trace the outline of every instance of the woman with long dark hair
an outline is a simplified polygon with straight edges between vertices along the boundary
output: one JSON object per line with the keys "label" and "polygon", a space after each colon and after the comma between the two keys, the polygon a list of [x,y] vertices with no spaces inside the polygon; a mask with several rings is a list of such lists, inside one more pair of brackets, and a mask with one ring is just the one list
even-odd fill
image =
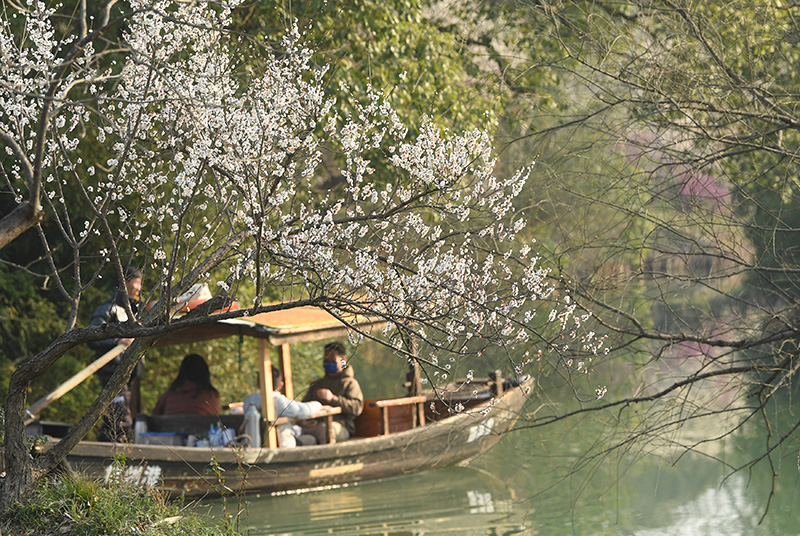
{"label": "woman with long dark hair", "polygon": [[209,368],[204,358],[197,354],[189,354],[182,361],[178,375],[169,388],[159,399],[152,414],[172,415],[177,414],[220,414],[220,400],[218,391],[211,383]]}

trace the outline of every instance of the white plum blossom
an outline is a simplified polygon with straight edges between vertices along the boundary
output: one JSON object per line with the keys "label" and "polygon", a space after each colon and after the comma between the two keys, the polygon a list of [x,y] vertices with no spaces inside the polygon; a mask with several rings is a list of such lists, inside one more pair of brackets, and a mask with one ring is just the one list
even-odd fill
{"label": "white plum blossom", "polygon": [[[326,72],[296,28],[290,28],[274,53],[265,42],[258,50],[257,69],[244,63],[248,46],[226,31],[239,1],[132,0],[123,26],[89,28],[86,37],[57,34],[53,9],[38,3],[25,16],[25,32],[17,32],[5,14],[0,22],[1,82],[0,87],[0,141],[15,163],[8,166],[7,183],[19,201],[28,190],[32,170],[45,169],[44,198],[76,257],[94,250],[111,259],[123,252],[138,251],[138,263],[155,268],[153,286],[179,294],[212,271],[227,275],[215,288],[231,294],[248,287],[256,294],[239,300],[258,310],[266,296],[281,295],[285,302],[309,300],[343,318],[353,314],[384,318],[386,338],[403,330],[458,354],[470,342],[511,345],[542,343],[551,350],[566,351],[574,339],[587,353],[597,355],[605,338],[579,332],[586,320],[576,302],[561,301],[549,268],[539,266],[528,239],[520,239],[527,225],[513,205],[533,170],[528,166],[507,177],[498,176],[490,135],[476,128],[460,133],[440,129],[431,118],[423,118],[413,139],[384,91],[369,87],[350,116],[338,114],[324,84]],[[113,62],[102,55],[103,32],[124,28],[124,52]],[[339,182],[330,192],[319,187],[324,154],[330,154]],[[72,221],[65,191],[76,192],[84,213],[95,216],[79,225]],[[533,326],[544,300],[551,325]]]}

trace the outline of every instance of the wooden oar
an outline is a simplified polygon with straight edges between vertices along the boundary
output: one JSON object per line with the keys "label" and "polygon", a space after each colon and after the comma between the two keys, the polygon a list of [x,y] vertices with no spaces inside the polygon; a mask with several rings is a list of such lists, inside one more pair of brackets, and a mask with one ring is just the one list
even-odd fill
{"label": "wooden oar", "polygon": [[123,352],[128,346],[119,344],[113,348],[63,383],[52,392],[37,401],[26,410],[26,417],[24,421],[25,426],[37,420],[37,416],[42,410],[81,383],[98,370]]}

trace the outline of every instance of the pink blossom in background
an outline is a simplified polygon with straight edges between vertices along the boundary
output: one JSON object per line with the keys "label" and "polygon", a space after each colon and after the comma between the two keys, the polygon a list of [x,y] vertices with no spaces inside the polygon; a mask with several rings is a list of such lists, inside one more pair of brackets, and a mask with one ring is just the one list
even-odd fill
{"label": "pink blossom in background", "polygon": [[680,191],[681,195],[696,202],[711,202],[716,208],[720,210],[730,202],[731,194],[727,187],[723,185],[714,177],[706,173],[694,173],[690,171],[686,171],[676,176],[681,180],[682,184]]}

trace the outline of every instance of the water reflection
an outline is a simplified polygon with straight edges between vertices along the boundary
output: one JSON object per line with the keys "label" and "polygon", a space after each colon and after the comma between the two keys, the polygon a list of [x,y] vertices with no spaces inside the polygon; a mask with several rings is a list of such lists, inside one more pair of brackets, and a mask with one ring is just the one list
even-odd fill
{"label": "water reflection", "polygon": [[[247,520],[251,535],[287,535],[342,534],[361,536],[418,535],[460,534],[474,536],[526,534],[525,519],[515,508],[515,492],[493,475],[475,469],[455,467],[433,472],[366,483],[330,490],[274,496],[249,497]],[[210,504],[219,515],[220,505],[218,501]]]}
{"label": "water reflection", "polygon": [[[514,510],[527,513],[533,535],[546,535],[707,536],[800,536],[800,474],[798,470],[798,445],[796,441],[772,453],[776,475],[774,493],[767,514],[763,519],[772,486],[771,469],[765,461],[752,469],[731,474],[731,467],[737,467],[763,453],[765,445],[764,433],[755,423],[715,446],[715,457],[695,452],[678,458],[678,450],[669,453],[645,444],[610,453],[590,461],[579,455],[590,445],[602,448],[604,423],[596,417],[585,420],[542,429],[520,430],[510,435],[485,456],[474,461],[473,465],[493,468],[515,492]],[[773,432],[777,435],[783,424],[774,420]]]}
{"label": "water reflection", "polygon": [[[751,426],[720,444],[715,458],[695,453],[679,459],[660,450],[643,448],[619,451],[588,461],[580,455],[588,444],[600,444],[605,424],[595,416],[584,421],[571,421],[541,429],[520,429],[510,434],[486,454],[472,461],[470,465],[325,491],[279,496],[248,496],[247,521],[252,535],[312,535],[316,534],[391,535],[524,535],[729,536],[800,536],[800,474],[797,467],[799,445],[795,442],[773,455],[776,473],[775,492],[767,516],[762,520],[772,483],[770,469],[765,463],[725,478],[731,468],[764,451],[764,433]],[[218,516],[221,508],[218,500],[207,503]]]}
{"label": "water reflection", "polygon": [[653,529],[643,529],[634,531],[635,536],[686,535],[752,535],[757,528],[757,522],[761,514],[748,497],[746,476],[740,474],[734,476],[721,488],[706,488],[694,499],[678,505],[666,511],[666,525]]}

